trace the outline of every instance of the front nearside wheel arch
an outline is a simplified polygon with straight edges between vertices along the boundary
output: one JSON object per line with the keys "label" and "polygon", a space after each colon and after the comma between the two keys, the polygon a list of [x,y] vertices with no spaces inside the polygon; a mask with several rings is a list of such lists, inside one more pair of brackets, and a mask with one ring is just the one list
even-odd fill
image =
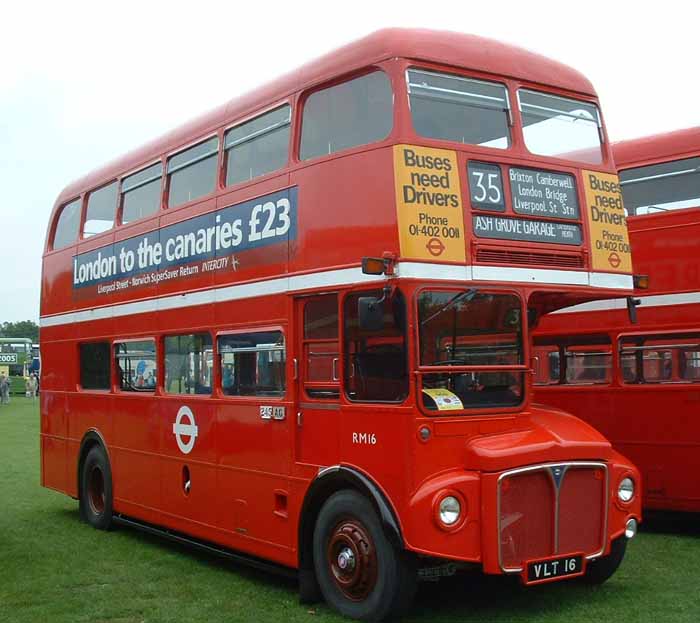
{"label": "front nearside wheel arch", "polygon": [[392,504],[379,487],[368,477],[358,470],[347,466],[334,466],[322,470],[311,484],[304,499],[300,514],[298,537],[300,598],[303,603],[314,603],[322,599],[319,587],[315,575],[313,560],[313,534],[317,518],[324,503],[333,494],[343,489],[350,489],[362,494],[370,501],[380,519],[383,530],[389,541],[397,548],[404,548],[404,542],[399,522]]}

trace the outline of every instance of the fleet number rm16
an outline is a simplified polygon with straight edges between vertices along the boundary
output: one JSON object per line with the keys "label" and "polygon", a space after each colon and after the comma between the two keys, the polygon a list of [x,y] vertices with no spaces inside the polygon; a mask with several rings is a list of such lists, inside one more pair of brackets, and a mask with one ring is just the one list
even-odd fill
{"label": "fleet number rm16", "polygon": [[374,433],[364,433],[352,432],[352,438],[353,444],[376,445],[377,441],[376,434]]}

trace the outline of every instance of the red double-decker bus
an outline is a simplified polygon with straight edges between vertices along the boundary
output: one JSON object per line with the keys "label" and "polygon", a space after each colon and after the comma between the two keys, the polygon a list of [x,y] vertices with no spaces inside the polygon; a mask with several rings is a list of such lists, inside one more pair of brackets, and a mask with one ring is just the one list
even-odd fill
{"label": "red double-decker bus", "polygon": [[[82,517],[97,528],[131,524],[249,561],[297,572],[303,600],[323,597],[344,615],[375,621],[409,606],[418,577],[438,577],[475,564],[488,574],[518,574],[527,585],[574,577],[601,583],[615,571],[640,518],[639,474],[596,430],[568,414],[531,405],[530,327],[541,315],[566,305],[631,293],[632,275],[619,187],[595,92],[583,75],[550,60],[500,43],[460,34],[388,29],[346,46],[91,173],[61,192],[50,220],[43,263],[41,445],[43,485],[79,498]],[[599,248],[608,237],[621,241],[614,257]]]}
{"label": "red double-decker bus", "polygon": [[700,250],[700,129],[696,128],[617,143],[613,149],[621,180],[636,274],[646,275],[646,288],[636,290],[638,322],[630,324],[625,300],[600,301],[572,307],[543,319],[534,342],[539,366],[536,391],[537,400],[566,409],[595,426],[641,469],[644,484],[643,503],[646,508],[700,512],[700,420],[697,413],[700,394],[700,271],[697,257]]}

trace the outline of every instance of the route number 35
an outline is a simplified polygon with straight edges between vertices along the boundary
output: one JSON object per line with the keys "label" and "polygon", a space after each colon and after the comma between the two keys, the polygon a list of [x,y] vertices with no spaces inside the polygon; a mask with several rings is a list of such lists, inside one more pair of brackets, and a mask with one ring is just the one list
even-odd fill
{"label": "route number 35", "polygon": [[503,187],[500,167],[492,164],[470,162],[468,167],[471,201],[474,206],[483,209],[499,211],[505,211],[505,206],[503,191]]}
{"label": "route number 35", "polygon": [[496,173],[484,173],[476,171],[472,173],[475,183],[475,191],[472,198],[478,203],[482,203],[487,202],[500,205],[502,198],[500,187],[500,176]]}

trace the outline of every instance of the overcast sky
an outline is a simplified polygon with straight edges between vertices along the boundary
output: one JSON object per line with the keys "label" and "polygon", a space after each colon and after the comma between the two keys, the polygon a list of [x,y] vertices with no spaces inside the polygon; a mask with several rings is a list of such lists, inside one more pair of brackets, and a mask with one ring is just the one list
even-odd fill
{"label": "overcast sky", "polygon": [[399,26],[454,30],[500,39],[538,52],[578,69],[592,81],[598,93],[612,141],[700,124],[700,84],[697,66],[697,10],[691,2],[538,1],[470,0],[311,2],[212,2],[204,0],[189,3],[121,0],[117,3],[91,2],[12,3],[3,6],[0,45],[0,322],[39,318],[41,256],[48,216],[57,194],[70,181],[154,137],[325,52],[382,27]]}

